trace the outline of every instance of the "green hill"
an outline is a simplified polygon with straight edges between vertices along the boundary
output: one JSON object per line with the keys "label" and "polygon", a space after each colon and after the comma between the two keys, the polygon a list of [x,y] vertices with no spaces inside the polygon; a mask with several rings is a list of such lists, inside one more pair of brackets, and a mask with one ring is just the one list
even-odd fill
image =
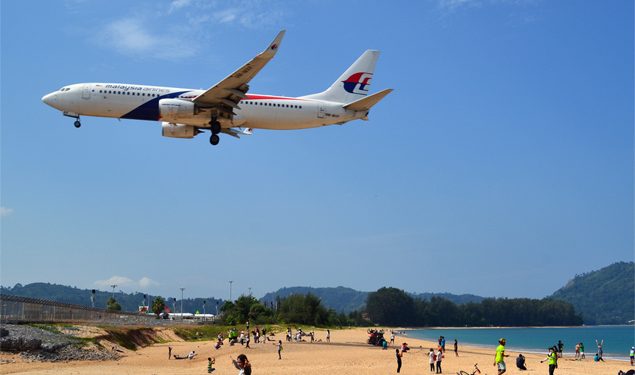
{"label": "green hill", "polygon": [[551,298],[564,300],[571,303],[582,316],[585,324],[625,324],[635,319],[635,262],[619,262],[598,270],[576,276],[563,287],[554,293]]}

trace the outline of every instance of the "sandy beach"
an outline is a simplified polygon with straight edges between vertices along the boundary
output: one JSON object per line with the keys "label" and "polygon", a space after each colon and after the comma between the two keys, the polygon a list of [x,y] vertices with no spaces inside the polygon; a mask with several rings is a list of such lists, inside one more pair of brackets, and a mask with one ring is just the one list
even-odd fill
{"label": "sandy beach", "polygon": [[[251,362],[254,374],[313,374],[317,375],[354,374],[387,374],[396,373],[395,347],[386,350],[366,344],[367,333],[365,328],[331,331],[331,343],[320,342],[285,343],[283,333],[278,333],[276,339],[283,339],[282,361],[277,356],[276,347],[272,341],[265,344],[252,344],[250,350],[238,344],[233,346],[225,345],[219,350],[215,350],[211,341],[191,342],[177,341],[155,345],[134,351],[124,351],[124,357],[118,361],[53,363],[29,363],[22,361],[18,355],[2,354],[2,359],[16,361],[0,365],[0,373],[6,374],[207,374],[207,357],[216,357],[215,374],[235,374],[239,372],[231,365],[231,359],[242,353],[246,354]],[[477,362],[483,374],[496,374],[496,369],[493,365],[494,348],[488,349],[459,345],[459,356],[455,357],[450,341],[446,346],[447,351],[442,365],[444,374],[455,374],[460,370],[471,371]],[[566,358],[560,360],[556,374],[587,374],[608,375],[632,368],[628,362],[608,360],[604,363],[594,363],[591,357],[583,361],[576,361]],[[407,342],[412,351],[404,354],[401,374],[430,374],[427,355],[429,348],[435,347],[433,342],[412,339],[404,336],[397,336],[396,343]],[[542,356],[526,354],[528,371],[520,371],[514,366],[517,352],[509,351],[510,356],[507,360],[508,374],[548,374],[547,363],[541,364]],[[193,349],[199,354],[194,360],[168,360],[168,346],[173,346],[173,354],[185,355]],[[324,340],[325,332],[316,330],[316,339]]]}

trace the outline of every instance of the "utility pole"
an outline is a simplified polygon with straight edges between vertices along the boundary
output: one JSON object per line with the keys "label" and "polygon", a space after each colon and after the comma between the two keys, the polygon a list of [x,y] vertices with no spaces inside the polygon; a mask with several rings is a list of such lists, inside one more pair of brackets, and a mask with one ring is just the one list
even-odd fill
{"label": "utility pole", "polygon": [[249,293],[250,298],[252,295],[252,291],[251,293],[252,288],[250,287],[248,287]]}
{"label": "utility pole", "polygon": [[205,322],[206,318],[206,300],[203,300],[203,310],[204,310],[203,315],[203,319]]}
{"label": "utility pole", "polygon": [[114,292],[115,288],[119,285],[115,284],[111,284],[113,285],[110,285],[112,289],[111,299],[112,297],[114,300]]}
{"label": "utility pole", "polygon": [[231,303],[232,299],[232,285],[233,281],[231,279],[229,282],[230,289],[229,290],[229,300]]}
{"label": "utility pole", "polygon": [[183,293],[185,289],[185,288],[182,287],[180,288],[181,292],[181,317],[183,320]]}

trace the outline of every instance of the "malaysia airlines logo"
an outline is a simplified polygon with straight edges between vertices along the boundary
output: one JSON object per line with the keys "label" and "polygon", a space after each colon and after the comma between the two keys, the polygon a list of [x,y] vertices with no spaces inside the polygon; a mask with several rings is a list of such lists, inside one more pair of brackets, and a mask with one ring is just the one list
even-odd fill
{"label": "malaysia airlines logo", "polygon": [[372,73],[363,72],[359,72],[352,75],[346,79],[343,83],[344,90],[350,93],[361,95],[367,95],[369,83],[372,78]]}

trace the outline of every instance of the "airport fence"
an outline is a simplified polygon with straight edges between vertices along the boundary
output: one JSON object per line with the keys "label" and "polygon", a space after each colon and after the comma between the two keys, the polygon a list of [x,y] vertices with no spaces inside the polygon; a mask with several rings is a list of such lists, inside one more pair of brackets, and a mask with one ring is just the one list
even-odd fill
{"label": "airport fence", "polygon": [[0,294],[0,323],[49,323],[72,322],[96,322],[112,324],[153,324],[157,320],[153,315],[125,312],[115,312],[102,309],[86,307],[79,305],[68,304],[47,300]]}

